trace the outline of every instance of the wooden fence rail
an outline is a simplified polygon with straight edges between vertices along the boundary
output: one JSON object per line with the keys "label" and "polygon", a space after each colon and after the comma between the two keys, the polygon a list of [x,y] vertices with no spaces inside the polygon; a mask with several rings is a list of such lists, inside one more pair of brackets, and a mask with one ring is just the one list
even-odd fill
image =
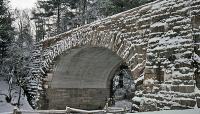
{"label": "wooden fence rail", "polygon": [[110,113],[117,114],[115,113],[120,114],[118,113],[123,114],[126,112],[126,109],[122,108],[112,107],[107,107],[103,110],[89,110],[91,111],[79,109],[67,107],[66,108],[65,110],[19,110],[19,109],[15,107],[13,111],[14,112],[10,112],[0,113],[1,114],[68,114],[73,113],[88,114],[96,114],[94,113],[103,114]]}

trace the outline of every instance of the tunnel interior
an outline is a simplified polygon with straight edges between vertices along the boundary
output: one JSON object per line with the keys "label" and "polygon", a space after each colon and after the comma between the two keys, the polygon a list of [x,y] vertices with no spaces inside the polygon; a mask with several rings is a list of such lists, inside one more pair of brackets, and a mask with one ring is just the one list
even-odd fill
{"label": "tunnel interior", "polygon": [[116,54],[110,50],[106,48],[96,47],[83,47],[79,48],[74,48],[67,51],[63,53],[63,54],[56,58],[52,73],[52,80],[48,84],[46,99],[48,100],[48,105],[47,109],[65,109],[66,106],[77,108],[90,110],[91,109],[102,109],[105,105],[106,101],[110,98],[114,98],[116,93],[117,89],[121,88],[125,88],[127,87],[123,80],[127,75],[132,81],[132,76],[129,69],[122,59]]}

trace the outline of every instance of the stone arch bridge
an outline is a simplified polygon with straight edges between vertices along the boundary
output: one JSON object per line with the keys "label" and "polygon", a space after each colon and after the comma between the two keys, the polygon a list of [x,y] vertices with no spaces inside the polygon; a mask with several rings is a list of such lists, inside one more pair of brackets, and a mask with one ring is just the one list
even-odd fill
{"label": "stone arch bridge", "polygon": [[[39,100],[39,105],[46,104],[44,108],[65,108],[65,105],[71,105],[75,107],[82,107],[87,106],[93,109],[101,107],[105,104],[105,100],[109,95],[109,85],[112,74],[121,64],[126,64],[129,68],[136,83],[138,79],[143,79],[143,84],[137,88],[137,91],[142,91],[142,94],[136,94],[137,97],[141,97],[157,104],[157,110],[168,107],[170,109],[177,108],[193,108],[196,104],[200,107],[199,103],[200,99],[199,94],[196,90],[200,87],[199,64],[200,20],[200,0],[158,0],[156,1],[106,18],[105,18],[58,35],[47,39],[38,43],[35,47],[35,51],[33,51],[32,74],[38,78],[37,82],[43,82],[43,86],[45,93],[45,100]],[[38,98],[37,94],[34,94],[33,101]],[[79,101],[83,103],[75,104]],[[69,92],[66,92],[66,88]]]}

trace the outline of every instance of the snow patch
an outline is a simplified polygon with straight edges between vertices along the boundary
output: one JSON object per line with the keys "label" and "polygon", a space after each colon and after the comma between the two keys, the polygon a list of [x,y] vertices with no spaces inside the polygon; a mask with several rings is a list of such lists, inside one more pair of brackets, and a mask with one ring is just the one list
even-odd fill
{"label": "snow patch", "polygon": [[[200,109],[188,109],[186,110],[168,110],[158,111],[150,112],[146,112],[132,113],[133,114],[200,114]],[[128,114],[132,114],[130,113],[125,113]]]}
{"label": "snow patch", "polygon": [[[5,80],[4,82],[4,78],[0,77],[0,85],[1,83],[0,90],[0,113],[7,112],[12,112],[15,106],[13,105],[16,104],[19,96],[18,91],[19,91],[19,87],[17,86],[15,85],[17,84],[13,84],[12,91],[12,98],[11,103],[7,103],[6,98],[5,100],[5,95],[8,95],[8,84]],[[25,110],[33,110],[29,104],[26,97],[27,96],[21,95],[21,100],[20,104],[21,104],[19,108]]]}

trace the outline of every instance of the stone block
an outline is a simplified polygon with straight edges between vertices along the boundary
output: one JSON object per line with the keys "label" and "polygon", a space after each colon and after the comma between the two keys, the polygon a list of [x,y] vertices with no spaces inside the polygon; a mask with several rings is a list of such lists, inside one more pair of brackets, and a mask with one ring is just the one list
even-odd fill
{"label": "stone block", "polygon": [[187,93],[191,93],[194,92],[194,87],[195,89],[194,85],[172,85],[171,88],[172,91],[177,92]]}
{"label": "stone block", "polygon": [[110,90],[105,88],[68,88],[63,88],[57,89],[59,88],[54,89],[50,88],[47,91],[47,95],[46,97],[49,102],[45,105],[47,105],[47,109],[65,109],[65,106],[74,107],[72,108],[90,109],[99,109],[100,107],[103,108],[105,104],[106,100],[106,98],[109,98],[110,92]]}
{"label": "stone block", "polygon": [[132,70],[132,73],[134,77],[133,77],[135,80],[140,76],[142,71],[140,70],[142,69],[137,68],[136,69],[135,68],[133,72]]}
{"label": "stone block", "polygon": [[187,99],[178,99],[180,100],[175,100],[175,102],[179,103],[181,105],[189,107],[193,107],[197,104],[196,103],[195,99],[189,99],[191,100]]}
{"label": "stone block", "polygon": [[144,69],[145,74],[149,74],[153,73],[152,69],[146,68],[145,67],[145,71]]}
{"label": "stone block", "polygon": [[182,83],[182,81],[180,80],[175,80],[171,83],[174,85],[178,85]]}
{"label": "stone block", "polygon": [[195,77],[196,83],[197,88],[200,89],[200,75],[196,75]]}
{"label": "stone block", "polygon": [[170,13],[166,12],[164,13],[163,11],[162,14],[158,15],[153,15],[152,18],[152,22],[155,22],[153,23],[158,22],[169,17],[170,15]]}
{"label": "stone block", "polygon": [[198,28],[199,30],[200,22],[200,15],[194,15],[192,18],[192,24],[194,28]]}
{"label": "stone block", "polygon": [[156,80],[156,78],[155,74],[151,73],[147,73],[149,74],[145,73],[144,78],[144,80],[151,79]]}
{"label": "stone block", "polygon": [[158,109],[156,102],[150,101],[146,101],[141,104],[140,105],[139,110],[140,108],[140,112],[153,111],[157,111]]}
{"label": "stone block", "polygon": [[164,26],[151,27],[151,32],[165,32],[165,26],[163,25]]}
{"label": "stone block", "polygon": [[190,108],[185,106],[179,105],[173,105],[169,108],[172,110],[179,110],[190,109]]}
{"label": "stone block", "polygon": [[150,5],[148,6],[146,6],[140,9],[139,12],[139,13],[144,14],[150,10],[151,10],[152,6]]}

